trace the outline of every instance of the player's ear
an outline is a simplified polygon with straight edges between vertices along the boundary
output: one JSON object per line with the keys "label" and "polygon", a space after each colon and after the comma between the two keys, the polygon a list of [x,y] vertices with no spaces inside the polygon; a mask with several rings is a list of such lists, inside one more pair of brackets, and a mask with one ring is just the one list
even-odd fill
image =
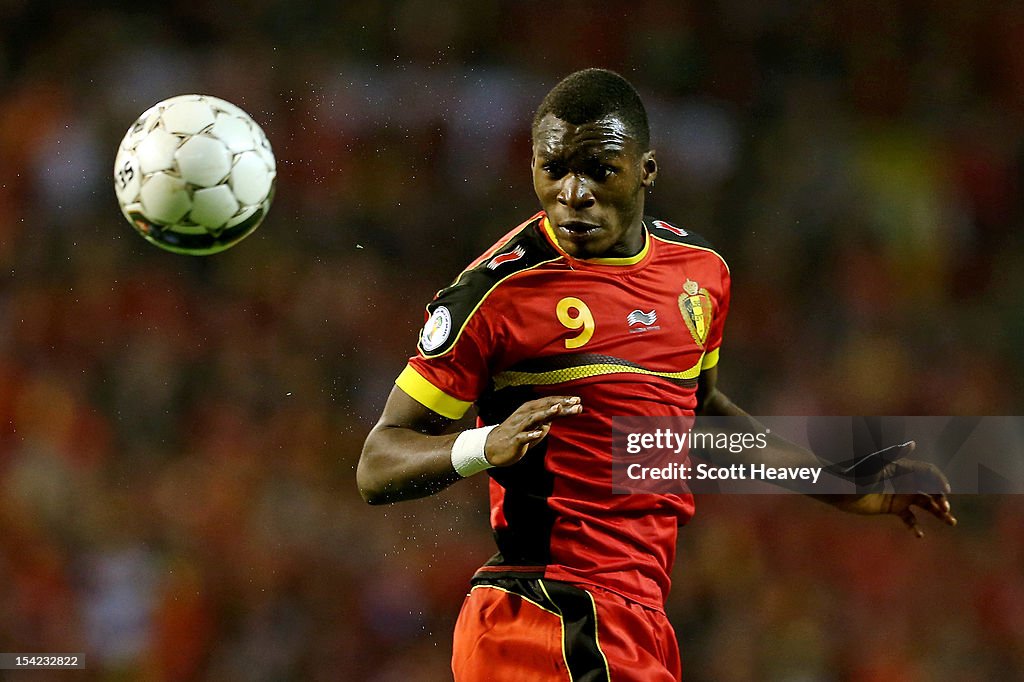
{"label": "player's ear", "polygon": [[657,175],[658,169],[654,150],[649,150],[642,155],[641,162],[641,184],[645,187],[653,187],[655,179]]}

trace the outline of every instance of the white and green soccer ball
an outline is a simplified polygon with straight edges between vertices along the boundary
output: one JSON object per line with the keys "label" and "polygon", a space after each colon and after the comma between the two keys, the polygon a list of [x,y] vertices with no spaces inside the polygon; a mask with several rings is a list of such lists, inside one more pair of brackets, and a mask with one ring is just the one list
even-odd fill
{"label": "white and green soccer ball", "polygon": [[148,241],[166,250],[181,254],[204,255],[225,250],[252,233],[264,219],[273,197],[276,178],[276,161],[266,135],[247,113],[231,103],[209,95],[182,95],[162,101],[148,109],[128,130],[118,149],[114,169],[115,190],[122,212],[132,226]]}

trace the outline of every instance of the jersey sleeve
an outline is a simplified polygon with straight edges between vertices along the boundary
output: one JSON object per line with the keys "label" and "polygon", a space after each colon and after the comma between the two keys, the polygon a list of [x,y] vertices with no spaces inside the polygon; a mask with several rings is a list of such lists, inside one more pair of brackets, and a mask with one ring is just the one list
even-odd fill
{"label": "jersey sleeve", "polygon": [[422,352],[422,338],[428,333],[431,323],[430,319],[421,334],[420,353],[410,358],[406,367],[396,380],[396,385],[424,406],[445,417],[456,420],[462,417],[468,409],[484,391],[490,380],[489,361],[488,354],[478,337],[478,331],[472,328],[476,324],[467,324],[447,352],[434,356]]}
{"label": "jersey sleeve", "polygon": [[720,350],[723,339],[724,326],[728,314],[731,295],[731,281],[728,269],[723,259],[721,263],[721,270],[720,287],[716,294],[714,302],[714,313],[701,365],[702,370],[710,369],[718,365]]}
{"label": "jersey sleeve", "polygon": [[490,386],[493,368],[499,364],[503,346],[509,338],[502,304],[495,302],[501,283],[518,273],[559,257],[535,228],[544,213],[538,213],[506,235],[461,273],[453,283],[440,291],[427,307],[427,321],[420,335],[416,354],[395,382],[397,386],[426,407],[447,418],[459,419]]}
{"label": "jersey sleeve", "polygon": [[439,292],[427,308],[427,321],[420,334],[417,351],[396,381],[396,385],[424,406],[449,419],[459,419],[487,388],[491,379],[492,358],[495,353],[499,322],[484,303],[494,285],[493,276],[485,268],[474,268],[463,273],[455,283]]}

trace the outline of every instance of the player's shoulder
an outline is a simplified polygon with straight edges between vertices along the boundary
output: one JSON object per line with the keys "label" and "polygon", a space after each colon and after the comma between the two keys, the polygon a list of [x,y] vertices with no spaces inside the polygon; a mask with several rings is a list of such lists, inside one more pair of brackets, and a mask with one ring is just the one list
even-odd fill
{"label": "player's shoulder", "polygon": [[482,298],[498,284],[516,274],[562,257],[542,235],[539,228],[543,215],[538,213],[506,234],[477,258],[447,287],[438,292],[436,298],[451,301],[455,299],[477,301]]}
{"label": "player's shoulder", "polygon": [[662,219],[645,216],[644,223],[647,227],[652,238],[683,248],[694,249],[707,252],[718,259],[728,268],[725,258],[719,250],[705,237],[688,228],[681,227]]}
{"label": "player's shoulder", "polygon": [[506,234],[467,267],[451,284],[437,292],[433,300],[427,307],[428,321],[419,343],[420,351],[427,357],[446,353],[459,337],[467,323],[477,312],[486,299],[506,281],[518,274],[559,259],[561,255],[543,237],[538,227],[544,215],[538,213]]}

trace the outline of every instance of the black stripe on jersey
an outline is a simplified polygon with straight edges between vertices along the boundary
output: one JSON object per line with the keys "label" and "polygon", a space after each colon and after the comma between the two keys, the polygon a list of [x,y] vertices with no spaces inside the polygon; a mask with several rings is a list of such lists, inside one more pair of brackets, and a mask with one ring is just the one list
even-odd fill
{"label": "black stripe on jersey", "polygon": [[542,218],[538,217],[527,224],[494,253],[473,267],[462,272],[455,282],[438,292],[433,301],[427,306],[428,318],[441,306],[446,307],[451,319],[451,330],[445,340],[438,346],[428,351],[423,348],[422,337],[418,345],[419,352],[426,357],[436,357],[447,353],[454,346],[466,324],[490,292],[502,281],[511,275],[563,257],[553,249],[536,227]]}
{"label": "black stripe on jersey", "polygon": [[612,364],[635,368],[656,377],[663,379],[679,386],[692,387],[697,385],[697,378],[688,379],[666,376],[667,372],[660,372],[618,357],[593,353],[561,353],[554,355],[531,359],[517,364],[502,371],[505,372],[520,372],[534,374],[563,371],[594,365]]}
{"label": "black stripe on jersey", "polygon": [[501,512],[507,521],[507,525],[494,531],[494,539],[501,558],[495,557],[504,565],[546,565],[551,560],[551,538],[556,516],[547,501],[554,489],[554,476],[545,468],[546,440],[535,446],[515,465],[490,470],[491,477],[505,489]]}
{"label": "black stripe on jersey", "polygon": [[[551,536],[556,516],[547,501],[554,489],[554,474],[545,467],[547,443],[546,438],[532,447],[522,459],[511,466],[490,468],[487,473],[505,489],[501,511],[509,525],[493,532],[498,552],[487,565],[544,565],[550,562]],[[523,404],[538,397],[531,387],[516,387],[498,393],[488,392],[477,402],[479,416],[485,424],[499,424]]]}
{"label": "black stripe on jersey", "polygon": [[644,216],[644,223],[648,228],[652,236],[668,242],[688,245],[710,250],[719,253],[711,243],[704,237],[688,229],[681,228],[669,222],[648,216]]}
{"label": "black stripe on jersey", "polygon": [[541,608],[554,613],[560,617],[562,628],[562,647],[571,682],[609,682],[610,676],[607,660],[600,648],[596,608],[592,595],[584,589],[563,582],[531,577],[477,573],[472,582],[474,586],[490,586],[518,596],[535,604]]}

